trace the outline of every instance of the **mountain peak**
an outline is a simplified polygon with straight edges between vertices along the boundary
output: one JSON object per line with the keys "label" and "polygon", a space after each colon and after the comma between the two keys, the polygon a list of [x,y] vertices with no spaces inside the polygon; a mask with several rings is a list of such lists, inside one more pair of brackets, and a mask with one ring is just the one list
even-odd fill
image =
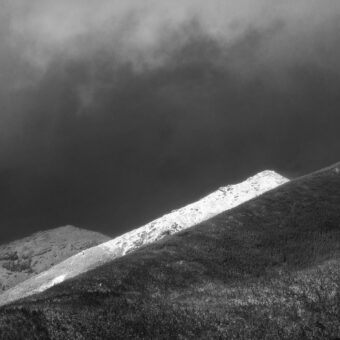
{"label": "mountain peak", "polygon": [[[56,286],[43,293],[17,302],[0,310],[0,327],[4,335],[10,334],[12,339],[18,339],[16,329],[24,329],[25,333],[44,338],[51,334],[61,338],[130,338],[241,339],[283,338],[288,339],[339,339],[339,334],[340,230],[340,179],[336,165],[296,179],[229,211],[223,213],[184,231],[147,246],[121,258],[101,261],[97,246],[74,257],[73,265],[77,266],[97,256],[97,268],[68,281],[66,269],[72,270],[72,262],[54,276],[45,276],[45,286],[40,286],[42,291],[50,284]],[[266,173],[239,184],[226,187],[193,204],[178,210],[191,214],[190,207],[205,207],[202,201],[206,203],[225,194],[235,202],[237,195],[243,198],[261,183],[269,184],[274,173]],[[120,245],[126,249],[134,234],[140,232],[141,242],[149,235],[142,229],[130,233],[125,244]],[[150,229],[144,228],[151,235],[159,231],[149,224]],[[159,220],[171,221],[169,215]],[[187,217],[180,227],[191,221]],[[108,242],[113,244],[118,239]]]}
{"label": "mountain peak", "polygon": [[4,293],[0,297],[0,304],[4,304],[14,300],[40,292],[44,291],[54,285],[88,271],[114,259],[138,249],[143,246],[162,239],[179,231],[189,228],[260,195],[265,192],[287,182],[289,180],[270,170],[266,170],[255,175],[240,183],[223,187],[195,202],[173,211],[137,229],[131,231],[104,243],[82,251],[36,276],[29,279]]}

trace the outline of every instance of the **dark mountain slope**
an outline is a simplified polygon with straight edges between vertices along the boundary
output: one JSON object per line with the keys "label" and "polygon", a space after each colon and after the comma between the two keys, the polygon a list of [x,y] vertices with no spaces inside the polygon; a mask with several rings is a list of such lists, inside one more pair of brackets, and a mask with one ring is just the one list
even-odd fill
{"label": "dark mountain slope", "polygon": [[197,338],[214,339],[335,339],[340,336],[340,163],[321,171],[290,182],[215,218],[169,237],[73,279],[64,282],[43,293],[2,308],[0,312],[0,338],[5,339],[174,339]]}

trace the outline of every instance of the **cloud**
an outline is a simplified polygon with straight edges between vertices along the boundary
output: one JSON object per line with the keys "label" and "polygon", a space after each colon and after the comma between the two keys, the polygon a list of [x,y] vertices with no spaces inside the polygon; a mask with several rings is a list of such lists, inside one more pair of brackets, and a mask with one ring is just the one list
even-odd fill
{"label": "cloud", "polygon": [[203,195],[221,185],[239,180],[259,170],[273,168],[289,175],[297,175],[336,161],[340,150],[338,132],[340,103],[338,93],[340,82],[339,28],[340,2],[328,0],[257,0],[227,1],[176,0],[170,1],[152,0],[136,1],[45,0],[17,1],[2,0],[0,14],[0,202],[3,208],[0,223],[10,229],[1,231],[0,237],[7,238],[35,228],[46,228],[63,223],[97,228],[110,234],[117,234]]}
{"label": "cloud", "polygon": [[37,68],[44,69],[57,57],[76,58],[81,59],[97,53],[105,53],[110,56],[113,64],[131,62],[137,69],[162,66],[167,62],[170,55],[187,43],[187,39],[196,33],[187,28],[192,22],[196,22],[202,32],[221,46],[227,54],[230,46],[236,43],[249,31],[266,32],[274,26],[280,28],[274,35],[266,40],[258,53],[259,62],[281,64],[290,63],[302,58],[315,62],[320,62],[322,44],[330,48],[328,28],[339,18],[340,5],[337,1],[300,0],[296,1],[258,0],[225,1],[177,0],[172,1],[148,0],[143,1],[131,0],[121,1],[103,0],[99,3],[87,0],[63,0],[59,1],[45,0],[35,0],[28,2],[18,0],[14,2],[6,2],[4,6],[10,18],[10,39],[12,43],[19,45],[24,58]]}

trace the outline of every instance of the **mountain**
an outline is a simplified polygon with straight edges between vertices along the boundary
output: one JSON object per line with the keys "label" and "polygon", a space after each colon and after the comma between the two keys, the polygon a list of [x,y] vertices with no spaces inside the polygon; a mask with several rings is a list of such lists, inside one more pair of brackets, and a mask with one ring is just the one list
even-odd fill
{"label": "mountain", "polygon": [[221,213],[282,184],[289,180],[272,171],[266,170],[248,179],[241,183],[219,188],[218,190],[196,202],[188,205],[178,210],[175,210],[139,228],[107,242],[80,252],[37,276],[32,277],[31,279],[23,282],[0,296],[0,305],[37,293],[41,292],[57,284],[95,268],[118,257],[122,256],[139,248],[182,230],[186,229]]}
{"label": "mountain", "polygon": [[340,163],[326,169],[289,182],[233,209],[220,214],[195,226],[179,232],[57,285],[44,292],[0,308],[0,338],[6,339],[222,339],[339,339],[340,332]]}
{"label": "mountain", "polygon": [[110,238],[99,233],[70,226],[65,226],[53,229],[36,233],[28,237],[6,244],[0,246],[0,291],[4,291],[27,279],[40,273],[48,269],[54,265],[79,252],[90,247],[97,245],[108,240]]}

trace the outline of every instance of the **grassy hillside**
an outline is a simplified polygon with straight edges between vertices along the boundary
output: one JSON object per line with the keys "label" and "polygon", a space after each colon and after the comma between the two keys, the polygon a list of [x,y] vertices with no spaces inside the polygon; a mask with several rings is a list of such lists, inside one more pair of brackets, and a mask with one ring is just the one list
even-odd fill
{"label": "grassy hillside", "polygon": [[27,237],[5,244],[0,245],[0,294],[10,288],[38,274],[47,270],[56,264],[84,250],[109,240],[109,237],[94,231],[79,228],[69,225],[35,233]]}
{"label": "grassy hillside", "polygon": [[43,293],[0,309],[0,339],[187,339],[336,339],[340,337],[340,164],[327,169],[290,182],[282,186],[217,217],[104,265],[92,271],[58,285]]}

